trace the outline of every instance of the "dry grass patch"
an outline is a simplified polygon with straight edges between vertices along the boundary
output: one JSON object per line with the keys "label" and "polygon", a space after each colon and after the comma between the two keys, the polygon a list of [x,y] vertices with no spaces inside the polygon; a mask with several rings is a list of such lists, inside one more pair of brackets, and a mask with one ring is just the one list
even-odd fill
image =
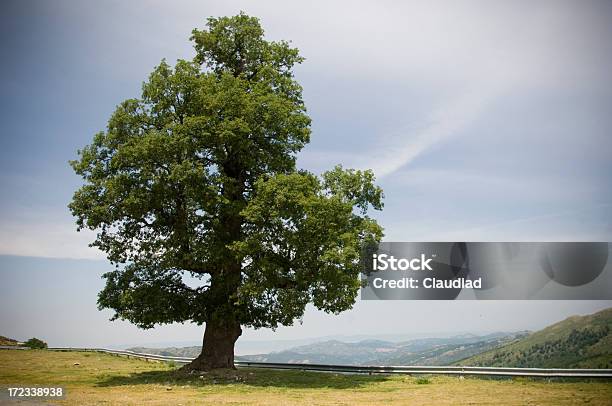
{"label": "dry grass patch", "polygon": [[178,404],[267,405],[271,404],[368,405],[384,404],[437,405],[465,404],[478,405],[500,404],[515,405],[554,405],[586,403],[593,405],[611,405],[612,383],[608,381],[578,382],[553,382],[526,380],[501,380],[436,376],[416,377],[401,375],[354,375],[293,371],[279,371],[248,368],[197,374],[185,374],[168,364],[87,352],[22,351],[0,350],[0,386],[15,385],[63,386],[68,390],[66,399],[48,403],[67,404],[146,404],[157,405]]}

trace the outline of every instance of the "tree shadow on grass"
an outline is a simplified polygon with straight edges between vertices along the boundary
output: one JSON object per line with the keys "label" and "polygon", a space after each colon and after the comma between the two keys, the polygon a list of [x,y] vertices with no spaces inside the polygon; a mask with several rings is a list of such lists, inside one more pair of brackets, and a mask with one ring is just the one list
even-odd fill
{"label": "tree shadow on grass", "polygon": [[137,372],[129,375],[105,377],[96,386],[105,387],[153,384],[173,386],[181,386],[185,385],[200,387],[235,384],[257,387],[300,388],[354,389],[386,381],[389,377],[384,375],[341,374],[322,372],[286,370],[277,370],[250,368],[241,368],[237,370],[222,370],[205,373],[188,373],[178,370]]}

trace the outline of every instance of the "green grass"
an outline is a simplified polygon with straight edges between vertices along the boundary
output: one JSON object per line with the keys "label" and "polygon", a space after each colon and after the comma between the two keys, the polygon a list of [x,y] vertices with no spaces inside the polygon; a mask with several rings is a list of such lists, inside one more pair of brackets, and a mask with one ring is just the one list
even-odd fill
{"label": "green grass", "polygon": [[427,384],[431,383],[431,380],[427,377],[419,377],[415,379],[415,383],[420,384]]}
{"label": "green grass", "polygon": [[62,352],[31,350],[26,351],[0,350],[0,386],[16,385],[63,386],[68,390],[66,399],[54,402],[60,404],[121,404],[186,405],[190,404],[231,405],[249,404],[264,405],[273,404],[368,405],[380,404],[441,405],[462,404],[555,405],[587,403],[597,405],[609,405],[612,398],[612,383],[603,381],[583,382],[548,382],[541,380],[501,380],[436,376],[376,375],[349,375],[326,373],[245,368],[207,373],[185,374],[168,364],[87,352]]}

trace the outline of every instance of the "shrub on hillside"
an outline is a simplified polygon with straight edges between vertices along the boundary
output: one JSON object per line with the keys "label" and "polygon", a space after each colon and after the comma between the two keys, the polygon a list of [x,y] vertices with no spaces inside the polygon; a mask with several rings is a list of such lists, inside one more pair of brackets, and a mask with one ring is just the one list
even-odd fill
{"label": "shrub on hillside", "polygon": [[47,343],[37,338],[32,338],[30,339],[24,343],[25,346],[30,348],[33,349],[46,349],[47,347]]}

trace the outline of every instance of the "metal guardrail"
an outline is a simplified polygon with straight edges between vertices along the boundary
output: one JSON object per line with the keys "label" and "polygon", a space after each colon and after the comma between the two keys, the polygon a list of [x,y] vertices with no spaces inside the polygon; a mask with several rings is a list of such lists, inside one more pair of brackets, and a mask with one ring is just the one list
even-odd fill
{"label": "metal guardrail", "polygon": [[261,362],[238,361],[236,366],[249,367],[283,369],[291,369],[332,372],[359,373],[366,373],[371,374],[375,373],[390,374],[427,374],[505,376],[558,377],[608,378],[612,378],[612,369],[551,369],[529,368],[508,368],[486,367],[454,366],[352,366],[340,365],[306,364],[260,363]]}
{"label": "metal guardrail", "polygon": [[[525,368],[480,367],[462,366],[363,366],[312,364],[272,363],[267,362],[235,361],[237,367],[265,368],[272,369],[310,371],[367,374],[427,374],[493,376],[510,376],[557,378],[612,378],[612,369],[587,369]],[[56,347],[47,349],[57,351],[86,351],[99,352],[121,356],[131,357],[149,360],[187,364],[194,358],[167,356],[135,352],[126,350],[117,350],[101,348],[86,348]]]}

